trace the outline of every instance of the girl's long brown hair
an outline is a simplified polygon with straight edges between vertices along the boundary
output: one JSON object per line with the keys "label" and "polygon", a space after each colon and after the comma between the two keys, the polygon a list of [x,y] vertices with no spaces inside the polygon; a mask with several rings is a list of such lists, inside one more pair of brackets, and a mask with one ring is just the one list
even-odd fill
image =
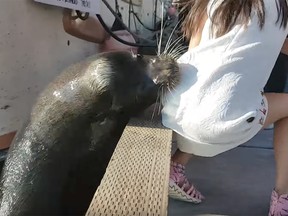
{"label": "girl's long brown hair", "polygon": [[[213,13],[213,15],[209,14],[212,21],[213,35],[218,37],[230,31],[236,22],[244,23],[242,25],[247,25],[251,17],[252,10],[255,10],[258,17],[259,28],[261,29],[264,25],[265,21],[265,6],[263,0],[223,0]],[[182,29],[185,37],[189,39],[198,30],[200,21],[203,16],[207,11],[207,6],[210,0],[176,0],[176,4],[181,8],[181,14],[185,17],[182,23]],[[277,3],[278,17],[276,24],[280,24],[280,27],[286,28],[288,19],[288,8],[286,0],[273,0]],[[211,4],[215,4],[217,0],[212,0],[215,1]]]}

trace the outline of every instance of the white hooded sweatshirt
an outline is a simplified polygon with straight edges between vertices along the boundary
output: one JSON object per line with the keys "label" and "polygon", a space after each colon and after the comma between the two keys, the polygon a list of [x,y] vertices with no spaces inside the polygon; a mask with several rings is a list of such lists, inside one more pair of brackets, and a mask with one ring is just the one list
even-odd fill
{"label": "white hooded sweatshirt", "polygon": [[[210,29],[211,21],[208,17],[203,30],[201,41],[198,46],[187,51],[178,61],[182,77],[180,84],[169,97],[162,110],[162,119],[163,125],[177,132],[182,138],[178,145],[181,151],[202,156],[213,156],[233,148],[246,142],[256,135],[263,126],[267,112],[267,102],[262,92],[272,70],[288,32],[281,27],[279,23],[276,24],[278,16],[276,0],[264,0],[266,11],[265,23],[263,29],[259,28],[257,16],[255,12],[247,27],[237,24],[226,34],[217,38],[210,38]],[[210,1],[207,13],[214,13]]]}

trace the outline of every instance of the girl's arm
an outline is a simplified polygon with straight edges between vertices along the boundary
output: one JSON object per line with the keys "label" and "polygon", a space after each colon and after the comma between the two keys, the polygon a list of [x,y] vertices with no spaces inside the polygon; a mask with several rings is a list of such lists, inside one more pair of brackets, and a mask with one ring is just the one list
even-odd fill
{"label": "girl's arm", "polygon": [[104,29],[100,23],[97,19],[89,16],[89,18],[83,21],[75,16],[72,15],[72,10],[68,9],[64,9],[63,12],[63,16],[62,21],[65,32],[77,38],[91,42],[98,43],[103,43],[109,36]]}

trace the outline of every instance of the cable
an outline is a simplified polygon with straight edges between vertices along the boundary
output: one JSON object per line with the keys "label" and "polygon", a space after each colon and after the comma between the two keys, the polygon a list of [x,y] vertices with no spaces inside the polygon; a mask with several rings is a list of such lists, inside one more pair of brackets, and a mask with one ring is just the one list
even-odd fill
{"label": "cable", "polygon": [[109,28],[103,20],[100,14],[96,14],[97,17],[99,21],[103,27],[113,38],[122,43],[129,46],[140,47],[155,47],[156,49],[157,45],[158,44],[148,44],[134,43],[128,42],[120,38],[109,29]]}
{"label": "cable", "polygon": [[160,30],[158,29],[153,29],[146,26],[141,20],[137,14],[138,13],[136,13],[133,11],[131,11],[131,12],[141,25],[148,30],[154,32]]}
{"label": "cable", "polygon": [[[125,29],[126,30],[132,35],[136,38],[140,38],[139,36],[135,34],[132,32],[131,31],[123,22],[116,12],[114,11],[106,0],[102,0],[102,1],[114,16],[123,26]],[[146,39],[142,38],[141,39],[145,40]]]}
{"label": "cable", "polygon": [[[134,43],[128,42],[120,38],[110,30],[110,29],[103,20],[100,14],[96,14],[96,16],[103,27],[113,38],[122,43],[129,46],[138,47],[152,47],[156,48],[157,47],[157,43],[155,44],[150,44],[138,43],[136,40],[136,43]],[[137,35],[131,32],[129,28],[126,26],[118,15],[111,7],[107,2],[106,0],[102,0],[102,1],[114,16],[123,26],[129,33],[138,39],[141,39],[145,41],[153,42],[146,39],[141,38]],[[82,15],[82,12],[78,10],[76,10],[76,13],[78,17],[82,20],[86,20],[89,16],[89,13],[87,12]],[[119,6],[117,1],[115,1],[116,5],[116,11],[118,5],[118,9],[119,11]]]}

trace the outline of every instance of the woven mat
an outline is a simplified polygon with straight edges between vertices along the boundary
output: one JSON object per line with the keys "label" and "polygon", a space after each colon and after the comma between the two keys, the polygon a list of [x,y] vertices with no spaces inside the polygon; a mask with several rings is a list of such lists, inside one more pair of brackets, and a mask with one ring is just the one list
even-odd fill
{"label": "woven mat", "polygon": [[101,183],[96,192],[88,210],[85,216],[125,216],[144,215],[163,216],[167,215],[168,199],[168,186],[170,166],[171,143],[172,137],[172,132],[161,125],[159,121],[152,121],[140,119],[132,119],[126,127],[111,159]]}

